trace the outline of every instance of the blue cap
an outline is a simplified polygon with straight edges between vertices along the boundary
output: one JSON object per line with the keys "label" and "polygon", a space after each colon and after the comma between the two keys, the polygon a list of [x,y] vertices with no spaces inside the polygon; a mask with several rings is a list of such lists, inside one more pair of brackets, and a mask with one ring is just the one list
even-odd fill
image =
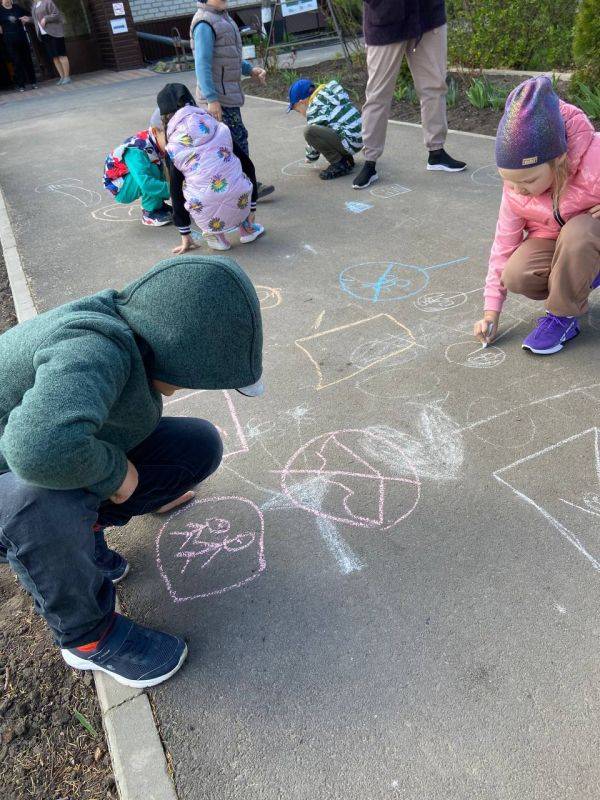
{"label": "blue cap", "polygon": [[312,95],[315,89],[314,83],[310,79],[302,78],[293,83],[290,87],[289,92],[289,105],[287,111],[287,113],[291,112],[295,104],[300,101],[306,99]]}

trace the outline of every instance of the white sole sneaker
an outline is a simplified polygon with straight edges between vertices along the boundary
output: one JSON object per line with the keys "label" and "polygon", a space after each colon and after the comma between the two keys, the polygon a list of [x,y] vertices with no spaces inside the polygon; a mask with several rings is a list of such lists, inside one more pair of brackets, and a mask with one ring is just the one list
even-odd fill
{"label": "white sole sneaker", "polygon": [[462,167],[456,168],[452,168],[441,164],[433,165],[427,164],[427,171],[436,171],[457,172],[464,171],[467,165],[466,164]]}
{"label": "white sole sneaker", "polygon": [[255,229],[252,234],[244,235],[240,235],[240,243],[244,244],[253,242],[262,235],[265,231],[265,229],[262,225],[255,223]]}
{"label": "white sole sneaker", "polygon": [[222,242],[217,239],[212,239],[205,236],[206,243],[209,248],[214,250],[221,251],[226,251],[231,249],[231,244]]}
{"label": "white sole sneaker", "polygon": [[361,186],[354,184],[353,185],[353,189],[358,190],[366,189],[367,188],[371,185],[379,180],[379,177],[377,173],[374,173],[370,178],[368,182],[365,184]]}
{"label": "white sole sneaker", "polygon": [[169,672],[156,678],[144,680],[134,680],[125,678],[86,659],[81,659],[71,651],[61,649],[61,654],[65,662],[73,668],[83,671],[98,671],[107,674],[120,684],[134,688],[147,688],[158,685],[173,676],[182,666],[188,654],[187,644],[176,666]]}
{"label": "white sole sneaker", "polygon": [[115,585],[122,581],[129,573],[130,571],[130,566],[128,562],[125,569],[125,570],[121,576],[113,580],[112,581],[113,585]]}

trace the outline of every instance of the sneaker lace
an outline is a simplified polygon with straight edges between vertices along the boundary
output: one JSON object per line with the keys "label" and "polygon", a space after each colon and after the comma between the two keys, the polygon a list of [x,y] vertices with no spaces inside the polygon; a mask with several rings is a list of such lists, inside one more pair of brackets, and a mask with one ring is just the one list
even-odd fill
{"label": "sneaker lace", "polygon": [[537,320],[538,324],[538,328],[540,332],[548,330],[549,331],[557,326],[562,329],[565,327],[565,323],[564,319],[563,319],[551,314],[547,314]]}

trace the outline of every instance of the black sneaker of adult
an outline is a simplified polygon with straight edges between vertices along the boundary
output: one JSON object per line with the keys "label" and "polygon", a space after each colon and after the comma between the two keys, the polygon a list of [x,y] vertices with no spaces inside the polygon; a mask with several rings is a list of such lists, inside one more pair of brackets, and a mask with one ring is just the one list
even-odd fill
{"label": "black sneaker of adult", "polygon": [[441,149],[430,151],[429,154],[427,166],[427,170],[432,171],[443,171],[454,172],[463,171],[467,166],[465,162],[459,161],[453,158],[442,148]]}
{"label": "black sneaker of adult", "polygon": [[366,161],[358,175],[353,182],[353,188],[358,190],[366,188],[378,180],[378,175],[376,169],[376,162],[372,161]]}

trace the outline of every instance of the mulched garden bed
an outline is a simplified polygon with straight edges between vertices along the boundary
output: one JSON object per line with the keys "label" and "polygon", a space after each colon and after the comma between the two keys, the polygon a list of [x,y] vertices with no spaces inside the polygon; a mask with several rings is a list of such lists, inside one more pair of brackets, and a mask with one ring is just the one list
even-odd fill
{"label": "mulched garden bed", "polygon": [[[75,672],[67,667],[41,619],[33,610],[31,598],[22,590],[6,564],[0,567],[0,800],[115,800],[117,793],[91,673]],[[17,323],[3,258],[0,249],[0,333]]]}
{"label": "mulched garden bed", "polygon": [[[349,93],[354,103],[360,108],[364,102],[367,73],[365,67],[347,63],[343,60],[332,60],[309,67],[302,67],[297,70],[279,70],[269,74],[267,85],[262,87],[252,80],[244,84],[245,90],[248,94],[280,100],[287,100],[287,94],[290,81],[300,77],[310,77],[316,84],[336,78]],[[447,109],[449,127],[453,129],[495,136],[502,111],[491,108],[478,109],[469,102],[465,93],[470,86],[473,78],[480,77],[477,73],[463,72],[450,72],[449,77],[455,81],[458,89],[456,103]],[[420,109],[418,103],[405,100],[399,101],[394,99],[390,119],[420,124]],[[505,92],[509,91],[521,82],[522,78],[518,76],[512,77],[485,75],[486,81]],[[560,81],[557,90],[562,97],[566,99],[568,83]],[[595,120],[596,129],[600,131],[600,120]]]}

